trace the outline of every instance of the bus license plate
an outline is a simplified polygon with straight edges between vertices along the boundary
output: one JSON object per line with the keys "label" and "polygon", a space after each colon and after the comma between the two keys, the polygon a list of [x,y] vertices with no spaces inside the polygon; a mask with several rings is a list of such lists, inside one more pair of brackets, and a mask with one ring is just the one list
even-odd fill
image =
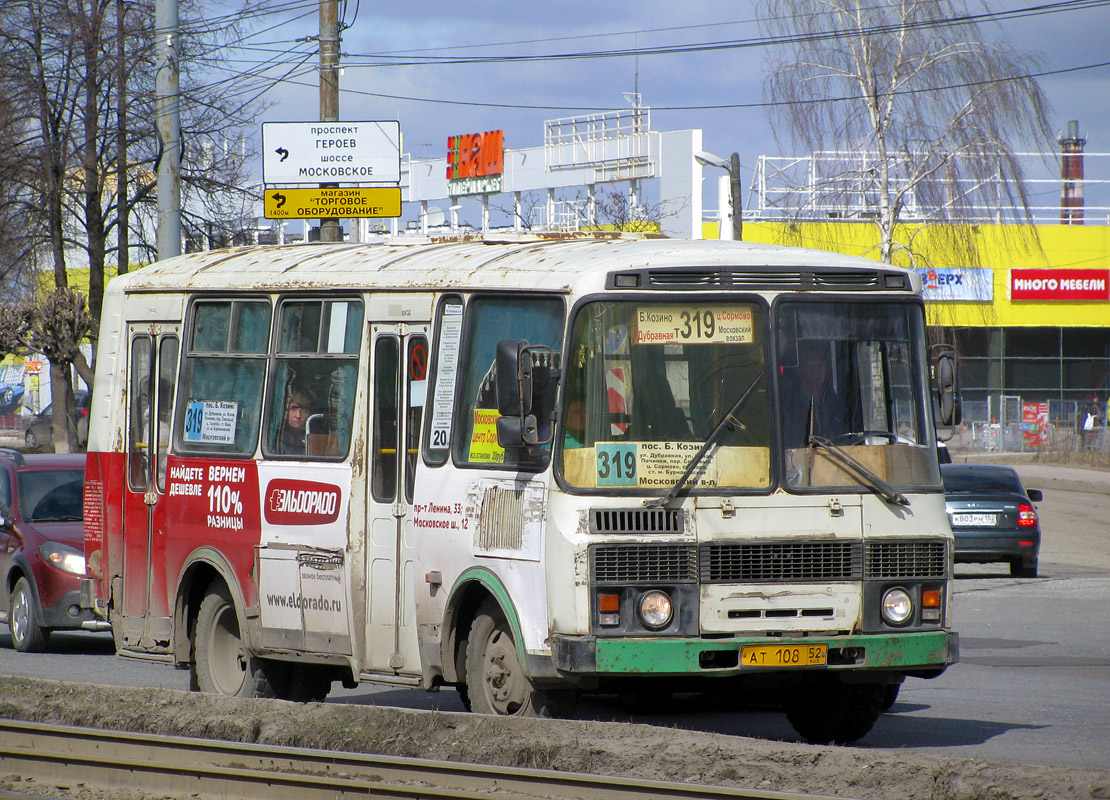
{"label": "bus license plate", "polygon": [[827,644],[813,644],[811,645],[755,645],[743,646],[741,650],[741,667],[819,666],[827,664]]}

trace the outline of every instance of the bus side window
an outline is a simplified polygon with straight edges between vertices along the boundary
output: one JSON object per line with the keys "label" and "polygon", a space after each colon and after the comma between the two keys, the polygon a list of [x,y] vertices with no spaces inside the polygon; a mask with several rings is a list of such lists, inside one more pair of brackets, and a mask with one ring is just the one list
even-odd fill
{"label": "bus side window", "polygon": [[330,300],[289,298],[280,303],[276,337],[277,349],[273,359],[268,406],[264,428],[263,451],[268,456],[320,460],[338,459],[346,456],[352,439],[354,400],[358,369],[358,354],[361,341],[363,312],[361,302],[355,299]]}
{"label": "bus side window", "polygon": [[[499,295],[474,297],[469,304],[465,326],[459,379],[462,384],[455,409],[453,443],[456,463],[497,467],[512,465],[539,469],[546,465],[550,457],[550,443],[528,451],[524,447],[507,450],[497,445],[496,422],[499,415],[493,384],[497,343],[504,339],[525,339],[532,345],[543,345],[554,351],[561,350],[564,322],[564,306],[561,298],[550,296]],[[538,420],[545,427],[549,420]]]}
{"label": "bus side window", "polygon": [[184,339],[184,362],[180,390],[184,402],[178,404],[174,427],[176,449],[181,453],[244,456],[253,454],[258,440],[268,349],[271,308],[267,300],[246,299],[199,300],[193,304],[189,326]]}

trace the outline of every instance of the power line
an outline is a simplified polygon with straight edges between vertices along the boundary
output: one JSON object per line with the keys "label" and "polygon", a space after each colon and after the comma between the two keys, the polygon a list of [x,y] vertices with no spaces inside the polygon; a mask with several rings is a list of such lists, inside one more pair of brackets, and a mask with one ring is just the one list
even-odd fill
{"label": "power line", "polygon": [[493,55],[468,57],[450,56],[416,57],[408,54],[394,58],[387,54],[351,54],[349,58],[384,59],[380,62],[360,64],[348,61],[345,66],[374,68],[381,67],[505,63],[521,63],[684,54],[816,42],[849,37],[874,36],[895,32],[970,25],[988,21],[995,22],[1110,6],[1110,0],[1060,0],[1006,11],[972,14],[944,19],[929,19],[909,22],[899,21],[867,27],[820,31],[814,33],[701,42],[691,44],[543,54]]}
{"label": "power line", "polygon": [[[398,101],[515,110],[525,110],[594,112],[613,111],[612,107],[570,106],[494,103],[437,98],[424,98],[386,94],[348,88],[342,88],[344,93]],[[944,91],[1044,77],[1101,68],[1110,67],[1110,62],[1096,63],[1001,78],[943,86],[900,90],[890,93],[896,96]],[[841,102],[859,100],[859,95],[809,100],[675,106],[651,106],[652,111],[699,111],[764,108],[791,105],[804,105],[816,103]],[[294,85],[311,86],[297,81],[285,81]]]}

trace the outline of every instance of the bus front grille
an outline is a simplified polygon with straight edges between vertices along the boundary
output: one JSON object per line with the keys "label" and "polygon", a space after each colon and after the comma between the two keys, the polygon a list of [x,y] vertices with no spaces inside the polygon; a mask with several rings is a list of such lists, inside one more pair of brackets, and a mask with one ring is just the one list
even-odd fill
{"label": "bus front grille", "polygon": [[591,573],[593,582],[600,584],[676,583],[692,583],[697,581],[697,555],[696,544],[617,544],[613,545],[598,545],[591,548]]}
{"label": "bus front grille", "polygon": [[942,541],[850,541],[778,542],[722,542],[697,545],[685,543],[600,544],[590,548],[592,582],[596,584],[813,582],[873,579],[948,578],[948,545]]}
{"label": "bus front grille", "polygon": [[849,580],[862,578],[862,546],[860,542],[818,542],[719,543],[701,545],[699,557],[702,583],[782,582],[824,580]]}
{"label": "bus front grille", "polygon": [[589,522],[591,533],[614,534],[676,534],[683,532],[683,517],[681,509],[591,509]]}
{"label": "bus front grille", "polygon": [[866,558],[866,577],[876,579],[917,577],[922,578],[948,578],[948,567],[947,544],[942,541],[872,541],[867,543]]}

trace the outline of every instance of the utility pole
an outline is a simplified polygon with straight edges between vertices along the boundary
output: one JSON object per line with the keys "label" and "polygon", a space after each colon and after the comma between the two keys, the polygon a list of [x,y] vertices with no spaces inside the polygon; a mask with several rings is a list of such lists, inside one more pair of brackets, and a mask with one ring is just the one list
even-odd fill
{"label": "utility pole", "polygon": [[[337,122],[339,118],[339,43],[338,0],[319,0],[319,42],[320,76],[319,93],[321,122]],[[338,218],[323,218],[320,227],[320,237],[322,242],[342,242],[342,230]],[[321,183],[320,188],[337,187],[337,183]]]}
{"label": "utility pole", "polygon": [[127,88],[126,33],[127,29],[125,0],[116,0],[117,32],[117,121],[116,139],[117,159],[117,275],[125,274],[129,268],[129,225],[127,143]]}
{"label": "utility pole", "polygon": [[733,152],[730,158],[728,170],[730,186],[730,194],[732,214],[733,241],[742,241],[742,210],[740,170],[740,161],[738,153]]}
{"label": "utility pole", "polygon": [[157,242],[157,253],[159,260],[181,254],[181,208],[180,185],[181,145],[179,102],[179,68],[177,50],[177,39],[179,31],[178,0],[156,0],[155,25],[157,73],[156,82],[156,118],[160,149],[157,174],[158,219]]}

